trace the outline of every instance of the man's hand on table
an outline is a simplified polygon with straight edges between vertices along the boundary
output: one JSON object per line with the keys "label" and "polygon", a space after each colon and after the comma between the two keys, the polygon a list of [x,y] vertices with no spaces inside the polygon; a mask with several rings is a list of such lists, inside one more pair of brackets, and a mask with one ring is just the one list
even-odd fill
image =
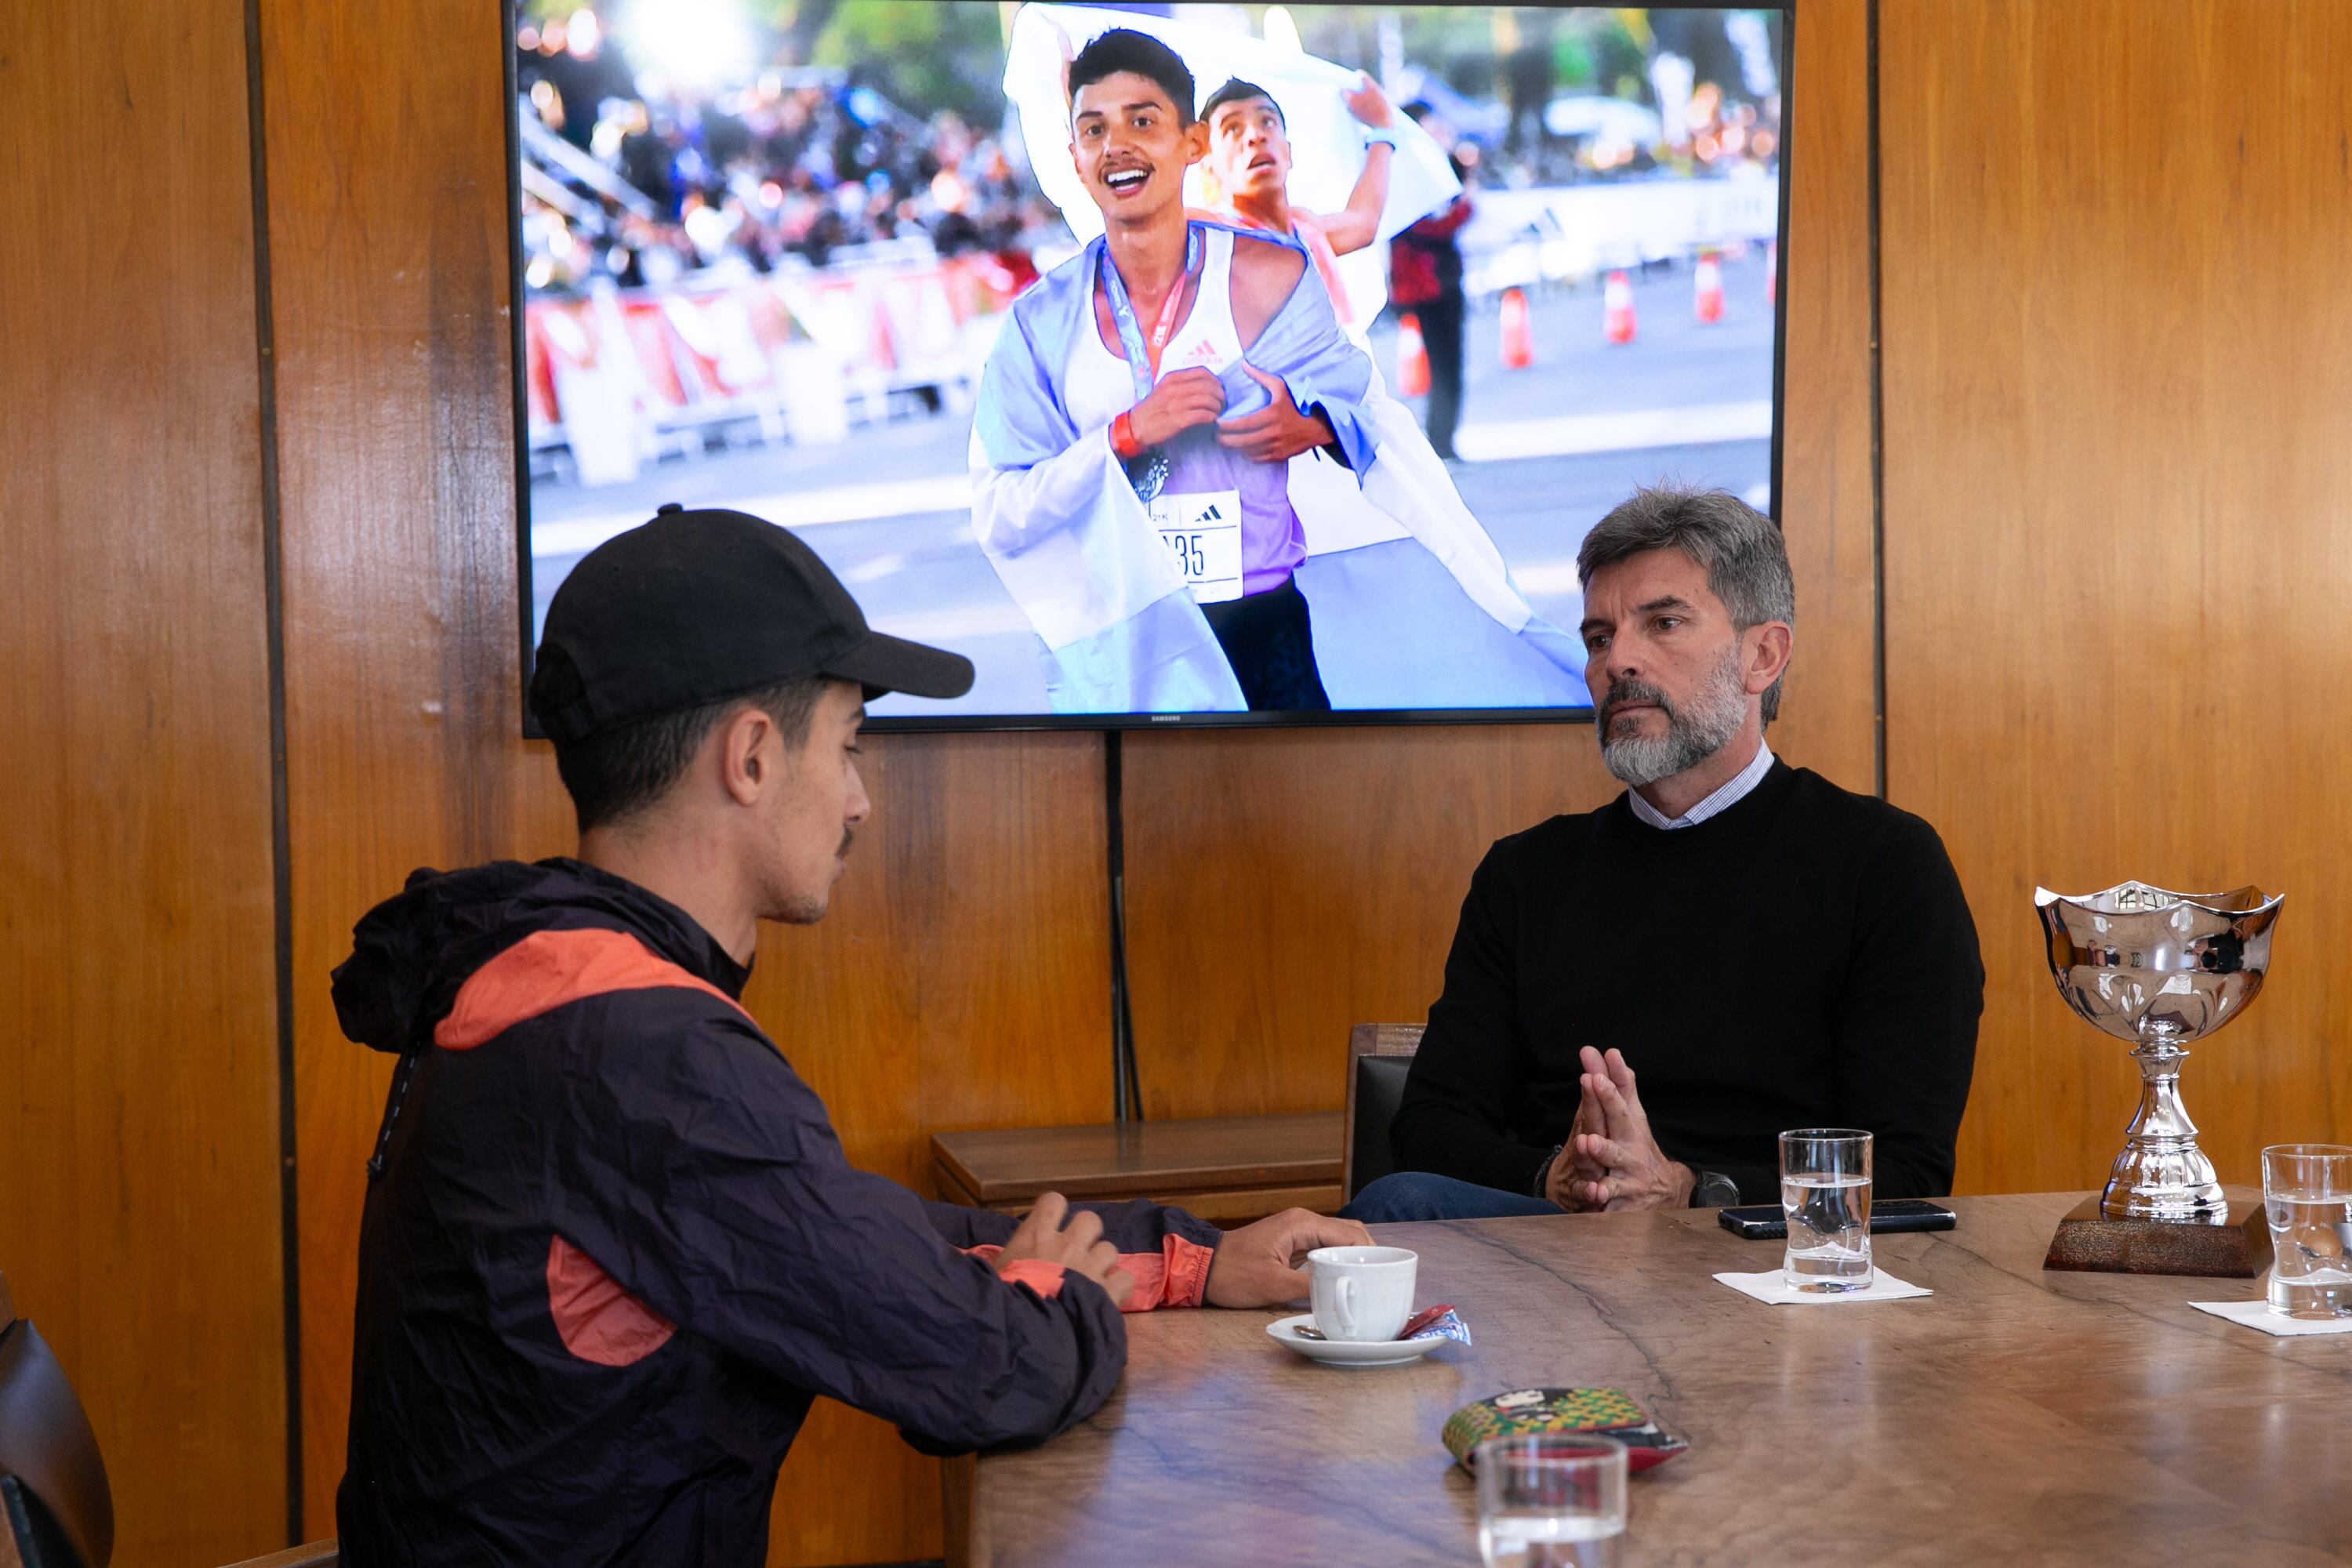
{"label": "man's hand on table", "polygon": [[1308,1296],[1308,1277],[1302,1266],[1306,1253],[1324,1246],[1371,1246],[1370,1232],[1360,1223],[1316,1214],[1302,1208],[1291,1208],[1224,1234],[1216,1248],[1204,1290],[1207,1304],[1229,1309],[1284,1305]]}
{"label": "man's hand on table", "polygon": [[1094,1211],[1071,1212],[1066,1199],[1058,1193],[1045,1193],[1021,1222],[994,1263],[998,1273],[1014,1262],[1031,1258],[1061,1266],[1066,1274],[1087,1278],[1105,1290],[1115,1307],[1122,1305],[1135,1287],[1134,1278],[1119,1267],[1118,1247],[1102,1238],[1102,1220]]}
{"label": "man's hand on table", "polygon": [[1577,1208],[1613,1211],[1686,1207],[1697,1178],[1690,1168],[1667,1158],[1656,1144],[1636,1091],[1634,1074],[1615,1048],[1605,1056],[1587,1046],[1581,1052],[1583,1104],[1600,1106],[1602,1131],[1572,1134],[1570,1144],[1580,1162],[1602,1167],[1605,1173],[1599,1180],[1576,1179]]}

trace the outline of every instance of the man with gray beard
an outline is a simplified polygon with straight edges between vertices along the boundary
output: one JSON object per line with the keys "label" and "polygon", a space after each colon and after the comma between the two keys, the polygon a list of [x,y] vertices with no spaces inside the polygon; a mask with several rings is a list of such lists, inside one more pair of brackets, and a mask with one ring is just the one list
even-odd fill
{"label": "man with gray beard", "polygon": [[1875,1189],[1882,1198],[1946,1194],[1970,1080],[1984,975],[1966,899],[1937,833],[1920,818],[1778,761],[1765,742],[1793,645],[1793,584],[1779,529],[1729,493],[1663,488],[1640,491],[1596,525],[1580,550],[1588,668],[1603,763],[1629,789],[1599,811],[1553,819],[1496,844],[1474,877],[1437,1000],[1390,1133],[1399,1173],[1369,1184],[1343,1214],[1369,1222],[1757,1203],[1778,1197],[1777,1134],[1787,1129],[1840,1125],[1874,1132]]}

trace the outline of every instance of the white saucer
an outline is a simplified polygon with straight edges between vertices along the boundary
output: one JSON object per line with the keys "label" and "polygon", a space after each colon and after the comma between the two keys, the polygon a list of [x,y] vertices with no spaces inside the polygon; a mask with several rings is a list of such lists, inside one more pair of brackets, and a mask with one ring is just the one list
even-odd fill
{"label": "white saucer", "polygon": [[1419,1359],[1440,1344],[1453,1342],[1436,1335],[1412,1341],[1339,1342],[1303,1336],[1296,1331],[1314,1324],[1311,1312],[1281,1319],[1268,1324],[1265,1332],[1278,1342],[1310,1359],[1333,1364],[1355,1366],[1383,1366],[1403,1364]]}

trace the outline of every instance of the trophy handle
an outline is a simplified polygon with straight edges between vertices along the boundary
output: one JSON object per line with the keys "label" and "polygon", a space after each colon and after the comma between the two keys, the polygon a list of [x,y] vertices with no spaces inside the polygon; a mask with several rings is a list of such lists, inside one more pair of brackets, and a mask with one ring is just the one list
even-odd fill
{"label": "trophy handle", "polygon": [[2139,1104],[2102,1196],[2101,1210],[2109,1218],[2226,1223],[2230,1207],[2211,1162],[2197,1145],[2198,1130],[2180,1101],[2179,1088],[2180,1064],[2190,1052],[2168,1032],[2154,1029],[2130,1054],[2140,1068],[2144,1086]]}

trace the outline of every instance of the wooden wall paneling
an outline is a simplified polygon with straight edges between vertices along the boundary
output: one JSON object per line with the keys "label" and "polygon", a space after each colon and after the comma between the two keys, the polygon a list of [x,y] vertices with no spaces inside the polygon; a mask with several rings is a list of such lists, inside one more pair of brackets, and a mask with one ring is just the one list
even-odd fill
{"label": "wooden wall paneling", "polygon": [[1878,792],[1875,669],[1877,618],[1875,478],[1873,470],[1868,0],[1806,0],[1796,16],[1790,98],[1790,217],[1780,277],[1786,294],[1780,516],[1797,586],[1798,620],[1794,658],[1784,686],[1782,712],[1769,737],[1776,752],[1853,791]]}
{"label": "wooden wall paneling", "polygon": [[2344,128],[2352,116],[2352,13],[2335,5],[2210,0],[2170,5],[1986,0],[1964,7],[1888,0],[1882,12],[1886,628],[1891,799],[1935,822],[1949,845],[1976,912],[1990,977],[1973,1101],[1959,1148],[1963,1191],[2042,1190],[2095,1184],[2119,1145],[2138,1083],[2123,1050],[2067,1014],[2048,979],[2029,898],[2036,883],[2084,892],[2134,876],[2191,890],[2256,881],[2286,896],[2269,987],[2246,1017],[2193,1055],[2184,1096],[2226,1181],[2253,1182],[2263,1143],[2352,1135],[2352,1061],[2339,1048],[2352,1013],[2337,955],[2352,939],[2340,828],[2352,742],[2337,720],[2352,664],[2342,606],[2352,588],[2352,406],[2339,237],[2352,216]]}
{"label": "wooden wall paneling", "polygon": [[0,467],[0,660],[10,675],[0,813],[0,1258],[18,1307],[53,1345],[91,1416],[115,1493],[118,1565],[226,1561],[279,1543],[286,1521],[269,697],[244,10],[235,0],[190,0],[185,5],[0,5],[0,89],[19,128],[0,155],[11,220],[0,229],[0,380],[5,380],[9,457]]}
{"label": "wooden wall paneling", "polygon": [[810,928],[763,928],[761,957],[746,999],[832,1111],[853,1163],[929,1194],[931,1130],[1105,1121],[1110,1102],[1108,915],[1100,737],[1092,734],[900,735],[866,736],[861,767],[875,805],[824,922]]}
{"label": "wooden wall paneling", "polygon": [[[1439,990],[1444,959],[1473,869],[1492,841],[1560,812],[1591,809],[1621,789],[1601,765],[1591,727],[1582,724],[1135,734],[1125,740],[1129,972],[1144,1110],[1154,1118],[1337,1109],[1343,1103],[1347,1033],[1352,1023],[1421,1020]],[[1874,788],[1873,499],[1871,481],[1865,0],[1807,0],[1796,26],[1788,289],[1783,519],[1799,587],[1799,651],[1771,742],[1790,760],[1863,792]]]}
{"label": "wooden wall paneling", "polygon": [[1598,805],[1619,788],[1601,767],[1590,724],[1132,734],[1124,740],[1129,968],[1144,1113],[1154,1119],[1340,1109],[1349,1028],[1356,1022],[1415,1021],[1426,1016],[1472,871],[1492,841],[1558,813]]}

